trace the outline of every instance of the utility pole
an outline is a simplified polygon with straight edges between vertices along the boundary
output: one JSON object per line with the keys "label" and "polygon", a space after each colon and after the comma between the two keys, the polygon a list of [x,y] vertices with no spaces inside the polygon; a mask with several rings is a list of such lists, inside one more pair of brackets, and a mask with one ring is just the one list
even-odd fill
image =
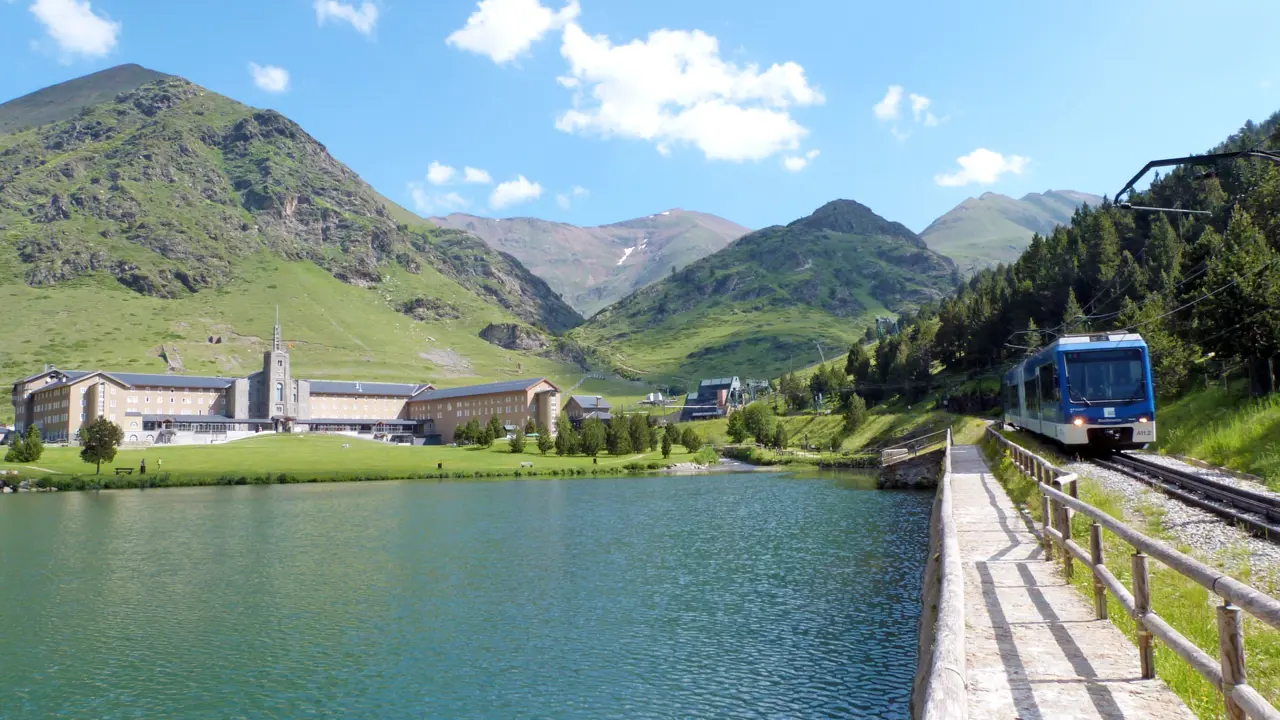
{"label": "utility pole", "polygon": [[813,340],[817,346],[819,350],[821,359],[823,364],[825,365],[825,355],[823,351],[822,346],[819,340]]}

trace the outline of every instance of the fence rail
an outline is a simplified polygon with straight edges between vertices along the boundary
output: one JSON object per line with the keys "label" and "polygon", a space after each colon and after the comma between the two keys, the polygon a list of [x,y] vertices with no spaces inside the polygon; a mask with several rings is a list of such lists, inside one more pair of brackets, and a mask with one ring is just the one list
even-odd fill
{"label": "fence rail", "polygon": [[916,679],[917,687],[913,694],[913,717],[928,720],[964,720],[967,716],[964,584],[958,536],[953,511],[951,452],[952,444],[951,430],[939,432],[945,445],[942,473],[934,503],[930,543],[930,552],[924,582],[918,667]]}
{"label": "fence rail", "polygon": [[[1280,713],[1247,682],[1242,611],[1271,626],[1280,629],[1280,601],[1179,551],[1165,543],[1146,536],[1100,510],[1078,499],[1076,476],[1058,468],[1050,462],[1002,436],[994,427],[988,427],[986,433],[1008,452],[1017,469],[1036,480],[1042,497],[1042,537],[1046,559],[1052,560],[1056,549],[1062,558],[1064,575],[1071,579],[1076,559],[1092,571],[1095,613],[1099,619],[1107,619],[1107,592],[1111,593],[1136,623],[1141,672],[1143,679],[1155,678],[1154,639],[1159,639],[1222,693],[1225,715],[1229,719],[1257,718],[1280,720]],[[1224,601],[1217,609],[1219,653],[1216,659],[1193,643],[1165,621],[1151,606],[1148,559],[1152,558],[1204,587]],[[1130,590],[1104,565],[1102,534],[1104,527],[1136,550],[1131,557],[1133,581]],[[1091,519],[1088,551],[1073,540],[1069,515],[1073,510]]]}

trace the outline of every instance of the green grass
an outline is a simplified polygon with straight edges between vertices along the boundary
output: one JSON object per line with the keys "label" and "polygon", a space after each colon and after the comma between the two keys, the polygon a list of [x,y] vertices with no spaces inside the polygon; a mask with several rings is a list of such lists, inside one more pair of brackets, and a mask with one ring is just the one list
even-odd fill
{"label": "green grass", "polygon": [[[1211,656],[1217,657],[1216,605],[1221,601],[1200,585],[1157,562],[1150,563],[1151,606],[1154,611]],[[1157,674],[1200,718],[1222,718],[1222,701],[1219,692],[1176,654],[1158,641],[1155,652]],[[1280,703],[1280,632],[1246,615],[1245,640],[1248,682],[1273,704]],[[1012,500],[1038,523],[1042,520],[1040,495],[1034,480],[1022,474],[993,441],[982,443],[990,465]],[[1159,514],[1147,512],[1139,517],[1126,517],[1121,495],[1104,490],[1095,480],[1081,476],[1078,489],[1080,499],[1107,514],[1137,527],[1144,533],[1175,545],[1176,541],[1161,527]],[[1132,587],[1131,547],[1104,530],[1104,557],[1107,567],[1128,587]],[[1229,552],[1213,557],[1197,557],[1246,582],[1253,581],[1252,572],[1241,552]],[[1136,632],[1135,623],[1108,592],[1108,616],[1132,641]],[[1072,519],[1072,536],[1078,544],[1088,547],[1089,519],[1077,512]],[[1093,598],[1091,574],[1078,566],[1071,583],[1086,597]],[[1254,587],[1274,595],[1277,589],[1270,583]],[[1198,555],[1185,546],[1178,547],[1184,553]]]}
{"label": "green grass", "polygon": [[[167,473],[180,479],[211,480],[220,477],[254,477],[288,475],[296,479],[409,478],[459,473],[510,476],[517,473],[530,474],[529,468],[521,468],[521,462],[532,462],[534,473],[566,472],[623,471],[629,463],[673,463],[693,460],[683,447],[675,447],[669,460],[664,461],[659,451],[618,456],[600,455],[597,465],[587,456],[559,457],[552,451],[542,456],[531,443],[524,454],[512,454],[504,441],[489,448],[454,448],[443,446],[407,447],[341,436],[301,435],[272,435],[212,446],[186,446],[122,449],[113,462],[103,464],[103,476],[112,475],[114,467],[137,467],[144,458],[150,474]],[[41,460],[31,466],[0,463],[0,470],[18,470],[23,477],[91,475],[95,467],[80,461],[78,447],[47,447]],[[58,485],[57,477],[50,478],[52,484]]]}
{"label": "green grass", "polygon": [[1249,398],[1242,383],[1227,389],[1213,388],[1191,392],[1176,400],[1159,404],[1157,412],[1157,450],[1162,453],[1187,456],[1217,465],[1262,477],[1272,489],[1280,489],[1280,394],[1262,399]]}

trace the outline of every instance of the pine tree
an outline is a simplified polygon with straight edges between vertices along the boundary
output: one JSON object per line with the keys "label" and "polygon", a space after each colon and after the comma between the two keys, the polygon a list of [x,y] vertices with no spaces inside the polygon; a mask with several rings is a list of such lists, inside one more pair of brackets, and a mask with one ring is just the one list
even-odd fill
{"label": "pine tree", "polygon": [[681,438],[681,443],[690,454],[695,454],[702,447],[702,439],[696,431],[692,428],[686,428],[683,432]]}
{"label": "pine tree", "polygon": [[744,417],[746,411],[744,410],[732,413],[728,421],[727,432],[731,440],[735,443],[742,443],[748,437],[749,433],[747,429]]}
{"label": "pine tree", "polygon": [[662,455],[664,459],[669,458],[672,450],[673,445],[671,437],[669,434],[664,433],[662,437],[661,444]]}
{"label": "pine tree", "polygon": [[526,422],[524,429],[526,435],[530,435],[537,432],[537,425],[533,417],[529,417]]}
{"label": "pine tree", "polygon": [[582,453],[595,458],[605,446],[607,433],[604,423],[598,419],[592,418],[584,422],[579,444]]}
{"label": "pine tree", "polygon": [[780,450],[787,448],[789,438],[784,424],[778,423],[775,429],[773,441],[773,448]]}
{"label": "pine tree", "polygon": [[491,432],[489,425],[487,424],[480,429],[476,442],[482,447],[486,448],[491,447],[495,439]]}
{"label": "pine tree", "polygon": [[10,445],[3,460],[7,463],[23,463],[28,462],[26,455],[26,446],[23,436],[16,432],[11,435]]}
{"label": "pine tree", "polygon": [[650,450],[650,436],[647,415],[637,414],[631,415],[629,420],[630,448],[636,453]]}
{"label": "pine tree", "polygon": [[1033,352],[1039,349],[1043,346],[1043,340],[1034,319],[1029,319],[1028,324],[1027,331],[1024,335],[1024,345],[1028,348],[1028,352]]}
{"label": "pine tree", "polygon": [[864,424],[868,416],[868,413],[865,401],[859,395],[853,394],[847,404],[843,419],[843,429],[846,434],[853,433]]}
{"label": "pine tree", "polygon": [[1088,331],[1088,325],[1087,320],[1084,316],[1084,312],[1077,299],[1074,289],[1070,289],[1065,310],[1063,315],[1062,330],[1063,335],[1071,333],[1084,333]]}
{"label": "pine tree", "polygon": [[522,454],[525,449],[527,439],[523,428],[517,427],[509,439],[509,445],[510,449],[513,454]]}
{"label": "pine tree", "polygon": [[496,441],[497,440],[506,437],[506,432],[504,424],[500,417],[496,415],[492,415],[488,423],[488,427],[491,438]]}
{"label": "pine tree", "polygon": [[559,447],[558,438],[553,439],[545,426],[539,423],[535,429],[537,433],[537,447],[542,455],[546,455],[553,446]]}
{"label": "pine tree", "polygon": [[30,425],[26,434],[24,446],[24,462],[31,463],[38,462],[41,458],[43,453],[44,447],[41,431],[34,425]]}

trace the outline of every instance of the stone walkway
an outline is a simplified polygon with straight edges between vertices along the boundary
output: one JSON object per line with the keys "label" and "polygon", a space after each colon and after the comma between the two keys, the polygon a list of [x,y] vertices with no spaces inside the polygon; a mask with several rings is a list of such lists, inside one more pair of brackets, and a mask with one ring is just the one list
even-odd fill
{"label": "stone walkway", "polygon": [[1030,531],[975,446],[955,446],[952,458],[954,507],[965,579],[968,716],[981,720],[1016,718],[1023,720],[1093,718],[1194,719],[1194,714],[1159,680],[1140,680],[1137,647],[1107,620],[1095,620],[1091,600],[1064,582],[1057,563],[1045,562],[1037,537]]}

